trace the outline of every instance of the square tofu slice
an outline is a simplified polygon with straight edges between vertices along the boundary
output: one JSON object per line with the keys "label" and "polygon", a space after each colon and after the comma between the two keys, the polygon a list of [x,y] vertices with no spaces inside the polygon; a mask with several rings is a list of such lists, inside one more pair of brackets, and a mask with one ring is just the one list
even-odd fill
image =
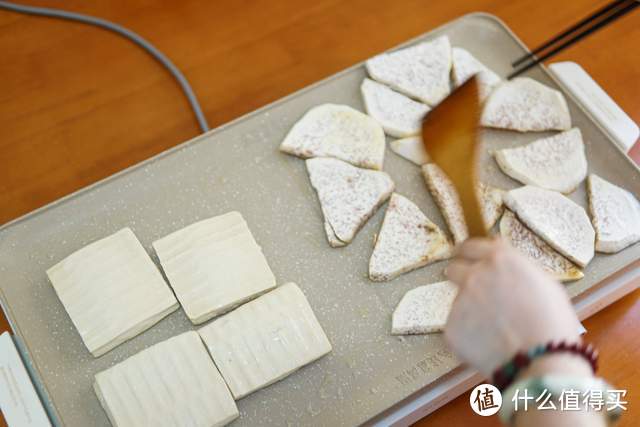
{"label": "square tofu slice", "polygon": [[178,302],[153,262],[130,228],[125,228],[112,235],[92,243],[72,254],[48,270],[47,274],[58,296],[78,331],[84,343],[93,356],[97,357],[149,328],[178,307]]}
{"label": "square tofu slice", "polygon": [[245,221],[239,212],[232,212],[194,223],[153,243],[163,269],[189,319],[195,324],[200,324],[266,292],[274,288],[276,284],[274,276],[261,249],[255,241]]}
{"label": "square tofu slice", "polygon": [[195,427],[209,427],[226,425],[239,416],[235,402],[222,377],[216,368],[200,338],[195,331],[189,331],[152,346],[136,354],[95,376],[94,389],[111,422],[114,427],[161,426],[189,425]]}
{"label": "square tofu slice", "polygon": [[284,378],[296,370],[330,352],[332,347],[303,293],[295,283],[288,283],[240,307],[234,311],[204,327],[198,331],[235,398],[239,399],[259,389],[267,386]]}

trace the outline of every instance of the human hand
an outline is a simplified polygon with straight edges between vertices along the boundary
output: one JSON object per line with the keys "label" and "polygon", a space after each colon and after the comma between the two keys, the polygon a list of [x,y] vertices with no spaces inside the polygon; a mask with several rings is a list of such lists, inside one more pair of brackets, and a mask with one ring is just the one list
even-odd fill
{"label": "human hand", "polygon": [[446,271],[448,278],[459,286],[459,292],[449,315],[444,335],[449,346],[460,359],[474,367],[489,378],[496,368],[510,359],[516,352],[553,341],[579,342],[578,320],[567,294],[561,285],[515,250],[500,240],[484,239],[469,239],[458,248],[457,255]]}

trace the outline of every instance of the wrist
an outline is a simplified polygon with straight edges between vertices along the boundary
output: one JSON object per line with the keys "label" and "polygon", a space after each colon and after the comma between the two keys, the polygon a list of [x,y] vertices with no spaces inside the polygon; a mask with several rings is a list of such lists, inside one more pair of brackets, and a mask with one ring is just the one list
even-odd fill
{"label": "wrist", "polygon": [[576,377],[592,377],[594,374],[591,365],[584,357],[570,353],[549,353],[533,360],[530,365],[521,371],[517,377],[517,381],[533,377],[537,377],[547,375],[568,375]]}
{"label": "wrist", "polygon": [[592,377],[597,369],[597,351],[590,345],[584,344],[579,340],[572,342],[563,341],[537,345],[526,350],[518,351],[508,362],[496,369],[492,377],[493,384],[501,390],[506,388],[516,380],[526,377],[537,377],[548,374],[561,375],[571,375],[587,377]]}

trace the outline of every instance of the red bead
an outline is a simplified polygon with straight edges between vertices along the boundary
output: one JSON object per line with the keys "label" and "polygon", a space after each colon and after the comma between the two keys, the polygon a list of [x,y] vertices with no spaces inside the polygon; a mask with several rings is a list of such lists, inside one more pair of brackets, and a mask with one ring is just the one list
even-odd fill
{"label": "red bead", "polygon": [[517,353],[513,361],[513,362],[516,367],[517,368],[521,369],[529,365],[530,364],[530,360],[528,356],[524,354],[519,352],[520,353]]}
{"label": "red bead", "polygon": [[509,382],[504,373],[502,370],[498,370],[494,375],[494,379],[493,381],[495,385],[498,389],[502,390],[507,386]]}

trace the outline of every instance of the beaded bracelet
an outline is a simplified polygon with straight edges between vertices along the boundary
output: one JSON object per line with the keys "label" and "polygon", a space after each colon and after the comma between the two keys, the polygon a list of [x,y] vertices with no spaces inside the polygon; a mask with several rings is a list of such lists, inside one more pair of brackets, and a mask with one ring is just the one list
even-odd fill
{"label": "beaded bracelet", "polygon": [[534,360],[544,355],[554,353],[570,353],[582,357],[589,362],[594,374],[597,370],[598,353],[591,344],[579,343],[569,343],[563,341],[559,342],[551,342],[547,344],[535,346],[525,352],[519,351],[515,355],[511,360],[497,369],[493,375],[493,384],[501,391],[508,387],[522,370],[529,366]]}

